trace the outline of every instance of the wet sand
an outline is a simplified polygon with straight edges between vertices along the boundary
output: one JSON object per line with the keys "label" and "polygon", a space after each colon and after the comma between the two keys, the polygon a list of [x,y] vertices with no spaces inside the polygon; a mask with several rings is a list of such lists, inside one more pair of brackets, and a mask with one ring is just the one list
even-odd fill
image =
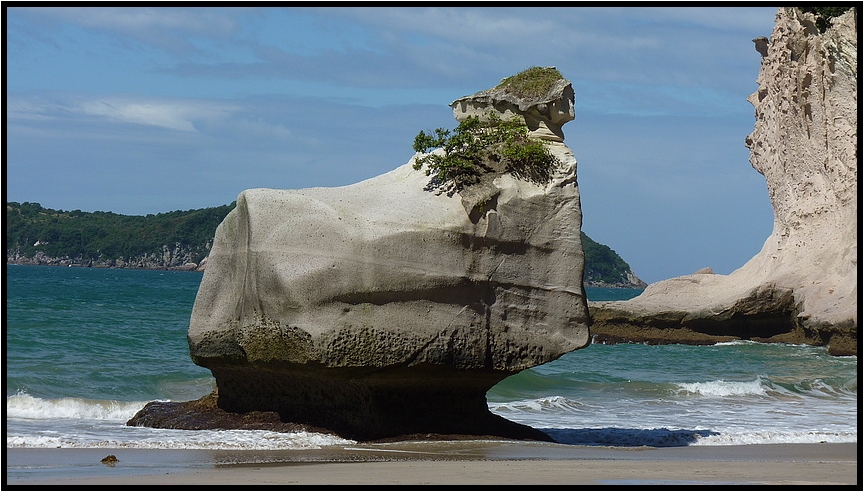
{"label": "wet sand", "polygon": [[[111,449],[35,449],[7,448],[7,485],[144,486],[184,485],[211,486],[281,485],[461,485],[505,486],[592,485],[598,486],[681,485],[784,485],[791,486],[860,485],[858,443],[778,444],[735,446],[699,446],[664,448],[621,448],[560,445],[544,443],[503,441],[414,442],[370,444],[310,450],[252,451]],[[119,460],[113,467],[99,461],[111,453]]]}

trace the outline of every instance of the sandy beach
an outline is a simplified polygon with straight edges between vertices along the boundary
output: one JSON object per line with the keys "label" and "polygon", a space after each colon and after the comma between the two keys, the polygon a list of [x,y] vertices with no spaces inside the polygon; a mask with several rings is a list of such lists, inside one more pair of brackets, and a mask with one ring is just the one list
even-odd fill
{"label": "sandy beach", "polygon": [[[665,485],[717,486],[754,485],[860,486],[859,447],[857,443],[791,444],[769,444],[738,446],[698,446],[663,448],[622,448],[573,446],[528,442],[497,441],[415,442],[368,444],[335,448],[283,451],[157,450],[139,449],[43,449],[7,448],[7,485],[146,486],[194,485],[203,486],[286,485],[442,485],[525,486],[571,485],[618,486]],[[113,467],[99,461],[111,453],[119,460]]]}

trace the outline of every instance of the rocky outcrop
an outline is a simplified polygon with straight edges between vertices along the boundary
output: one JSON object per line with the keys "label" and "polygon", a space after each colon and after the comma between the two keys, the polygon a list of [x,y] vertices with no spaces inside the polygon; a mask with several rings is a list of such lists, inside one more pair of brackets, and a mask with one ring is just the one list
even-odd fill
{"label": "rocky outcrop", "polygon": [[206,256],[199,264],[192,260],[196,257],[200,257],[200,253],[195,252],[176,242],[173,246],[163,245],[160,253],[141,254],[134,257],[109,259],[98,257],[94,258],[79,256],[51,256],[41,251],[31,256],[23,255],[19,250],[9,250],[6,254],[6,263],[9,264],[75,267],[110,268],[121,268],[155,270],[202,271],[206,261]]}
{"label": "rocky outcrop", "polygon": [[764,341],[828,345],[831,354],[857,354],[858,204],[858,170],[857,27],[854,9],[834,18],[823,34],[819,32],[814,14],[802,13],[798,8],[779,8],[770,42],[761,37],[753,41],[763,58],[758,78],[759,90],[748,98],[755,108],[756,123],[753,133],[746,138],[753,168],[765,176],[774,214],[773,232],[756,256],[729,276],[699,273],[658,282],[647,287],[641,295],[629,301],[591,304],[595,340],[661,342],[711,343],[736,338]]}
{"label": "rocky outcrop", "polygon": [[[482,180],[482,194],[470,186],[456,193],[441,193],[429,187],[429,176],[407,164],[380,176],[346,187],[291,190],[255,189],[241,192],[234,209],[219,226],[193,310],[188,336],[192,361],[211,370],[217,382],[217,407],[230,413],[277,412],[282,421],[327,428],[347,438],[365,440],[419,433],[492,435],[516,438],[549,439],[545,434],[489,413],[484,393],[501,379],[524,369],[548,362],[589,343],[587,305],[581,282],[584,266],[580,236],[581,214],[574,156],[563,143],[552,141],[549,148],[558,161],[545,183],[523,180],[504,171]],[[177,425],[147,415],[147,408],[130,423]],[[558,93],[558,105],[572,106],[572,90],[567,82]],[[498,104],[492,99],[486,109],[494,110]]]}
{"label": "rocky outcrop", "polygon": [[[575,118],[574,103],[574,93],[570,81],[560,78],[541,93],[528,96],[513,93],[508,87],[505,79],[497,87],[458,99],[451,104],[455,118],[461,122],[470,117],[476,117],[483,121],[487,120],[491,109],[500,119],[508,119],[515,116],[523,120],[528,128],[530,137],[563,143],[564,138],[562,126]],[[539,70],[558,73],[555,67],[547,67]]]}
{"label": "rocky outcrop", "polygon": [[621,281],[615,282],[607,282],[600,280],[595,280],[591,278],[586,274],[584,281],[584,286],[587,287],[610,288],[622,288],[635,289],[644,288],[648,285],[635,275],[633,271],[629,269],[623,272]]}

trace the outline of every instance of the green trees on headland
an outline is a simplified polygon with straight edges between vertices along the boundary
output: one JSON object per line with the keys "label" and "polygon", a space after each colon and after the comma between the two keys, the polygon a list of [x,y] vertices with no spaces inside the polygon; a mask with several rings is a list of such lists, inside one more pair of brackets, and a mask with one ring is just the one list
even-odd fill
{"label": "green trees on headland", "polygon": [[194,210],[170,212],[143,216],[123,215],[110,212],[98,212],[66,211],[43,208],[39,203],[26,203],[6,202],[6,245],[7,261],[11,254],[31,258],[41,252],[46,257],[104,261],[122,259],[128,262],[136,258],[147,256],[158,258],[162,256],[164,246],[171,248],[178,247],[184,250],[192,261],[198,262],[208,254],[216,227],[234,206],[234,204]]}
{"label": "green trees on headland", "polygon": [[629,265],[613,250],[607,246],[594,241],[583,232],[580,232],[582,245],[585,258],[585,271],[584,280],[587,285],[624,285],[631,284],[630,275],[634,276]]}

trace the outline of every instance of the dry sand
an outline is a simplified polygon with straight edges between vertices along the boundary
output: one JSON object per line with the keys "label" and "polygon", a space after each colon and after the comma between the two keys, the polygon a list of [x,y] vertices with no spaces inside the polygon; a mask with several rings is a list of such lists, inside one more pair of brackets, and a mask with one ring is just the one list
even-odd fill
{"label": "dry sand", "polygon": [[[573,485],[616,486],[667,485],[714,486],[755,485],[807,486],[848,485],[860,490],[859,447],[857,443],[720,446],[699,446],[668,448],[611,448],[500,441],[468,441],[464,442],[413,442],[293,451],[235,451],[108,449],[31,449],[7,448],[7,485],[156,486],[184,485],[241,487],[248,485],[443,485],[524,486]],[[113,466],[102,465],[99,460],[112,453],[120,460]]]}

